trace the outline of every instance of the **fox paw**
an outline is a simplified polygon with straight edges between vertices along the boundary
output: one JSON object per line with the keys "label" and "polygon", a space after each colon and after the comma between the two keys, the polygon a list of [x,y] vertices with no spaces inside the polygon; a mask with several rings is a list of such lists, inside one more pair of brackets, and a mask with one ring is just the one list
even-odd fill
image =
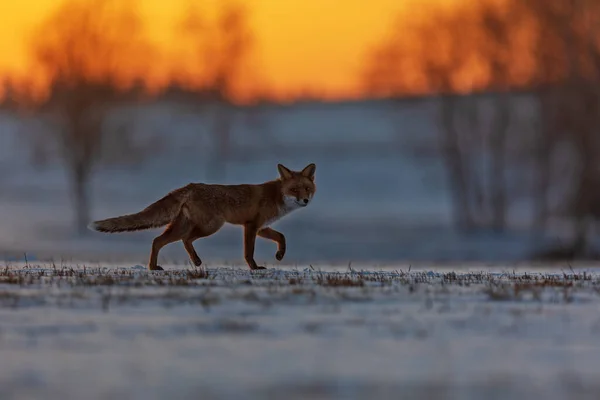
{"label": "fox paw", "polygon": [[262,266],[256,266],[250,269],[254,270],[266,270],[266,267]]}
{"label": "fox paw", "polygon": [[278,250],[276,253],[275,258],[279,261],[280,261],[284,258],[285,252],[285,250]]}
{"label": "fox paw", "polygon": [[160,266],[156,265],[158,266],[155,266],[155,268],[149,268],[149,270],[160,271],[164,271],[164,269]]}

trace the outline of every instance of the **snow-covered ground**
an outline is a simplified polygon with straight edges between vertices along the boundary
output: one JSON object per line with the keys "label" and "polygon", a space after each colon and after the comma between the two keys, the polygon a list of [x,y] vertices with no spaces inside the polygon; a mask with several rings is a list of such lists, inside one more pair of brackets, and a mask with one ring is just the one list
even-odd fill
{"label": "snow-covered ground", "polygon": [[[528,258],[541,242],[516,230],[502,236],[483,232],[463,237],[451,229],[450,199],[445,172],[436,147],[436,108],[429,102],[401,103],[361,102],[344,104],[307,104],[236,113],[232,140],[235,144],[224,176],[217,177],[209,170],[213,145],[210,139],[210,117],[172,104],[138,105],[115,113],[110,123],[125,124],[149,156],[140,164],[126,147],[110,155],[130,163],[97,167],[92,180],[92,218],[102,218],[138,211],[171,190],[192,181],[261,182],[275,177],[277,162],[297,170],[314,161],[317,165],[317,194],[311,205],[276,224],[288,239],[284,263],[275,263],[275,244],[258,238],[255,259],[270,270],[249,272],[242,258],[242,236],[239,228],[229,227],[195,244],[207,270],[192,269],[180,242],[162,249],[159,261],[166,272],[148,272],[143,265],[155,232],[77,237],[73,229],[73,207],[66,173],[56,158],[40,168],[31,165],[31,138],[49,138],[46,124],[31,118],[0,114],[0,258],[7,262],[0,270],[0,399],[307,399],[412,399],[574,399],[596,398],[600,387],[600,271],[592,265],[544,265],[545,269],[515,262]],[[530,216],[520,204],[509,211],[513,226],[526,225]]]}
{"label": "snow-covered ground", "polygon": [[288,267],[251,272],[240,265],[199,270],[168,264],[166,272],[149,272],[142,267],[105,264],[78,265],[14,264],[0,270],[0,398],[5,399],[198,399],[378,399],[382,398],[425,399],[597,399],[600,365],[600,269],[539,269],[529,265],[491,269],[476,265],[466,268],[423,266],[410,269],[407,265],[334,267],[323,265]]}

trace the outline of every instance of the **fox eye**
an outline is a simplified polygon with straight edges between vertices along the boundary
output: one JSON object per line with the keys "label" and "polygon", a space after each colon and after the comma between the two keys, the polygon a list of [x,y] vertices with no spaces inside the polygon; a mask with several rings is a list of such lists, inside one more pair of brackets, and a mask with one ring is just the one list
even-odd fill
{"label": "fox eye", "polygon": [[305,190],[308,192],[310,192],[310,188],[309,187],[305,187]]}
{"label": "fox eye", "polygon": [[297,193],[297,189],[296,188],[292,188],[289,190],[293,193]]}

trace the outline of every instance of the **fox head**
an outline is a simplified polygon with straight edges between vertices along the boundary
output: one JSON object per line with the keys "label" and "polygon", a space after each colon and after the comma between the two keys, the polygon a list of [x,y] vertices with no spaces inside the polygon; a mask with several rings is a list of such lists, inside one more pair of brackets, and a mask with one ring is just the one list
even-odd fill
{"label": "fox head", "polygon": [[292,208],[303,207],[309,204],[316,190],[316,186],[314,182],[314,178],[316,166],[313,162],[300,171],[292,171],[281,164],[278,164],[278,169],[282,185],[282,193],[285,205]]}

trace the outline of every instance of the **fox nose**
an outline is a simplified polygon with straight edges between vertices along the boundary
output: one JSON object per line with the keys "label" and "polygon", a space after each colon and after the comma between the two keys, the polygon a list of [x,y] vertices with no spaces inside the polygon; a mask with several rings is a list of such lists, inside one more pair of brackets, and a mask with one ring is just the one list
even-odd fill
{"label": "fox nose", "polygon": [[308,204],[309,200],[310,199],[305,198],[304,200],[303,198],[303,202],[306,204]]}

